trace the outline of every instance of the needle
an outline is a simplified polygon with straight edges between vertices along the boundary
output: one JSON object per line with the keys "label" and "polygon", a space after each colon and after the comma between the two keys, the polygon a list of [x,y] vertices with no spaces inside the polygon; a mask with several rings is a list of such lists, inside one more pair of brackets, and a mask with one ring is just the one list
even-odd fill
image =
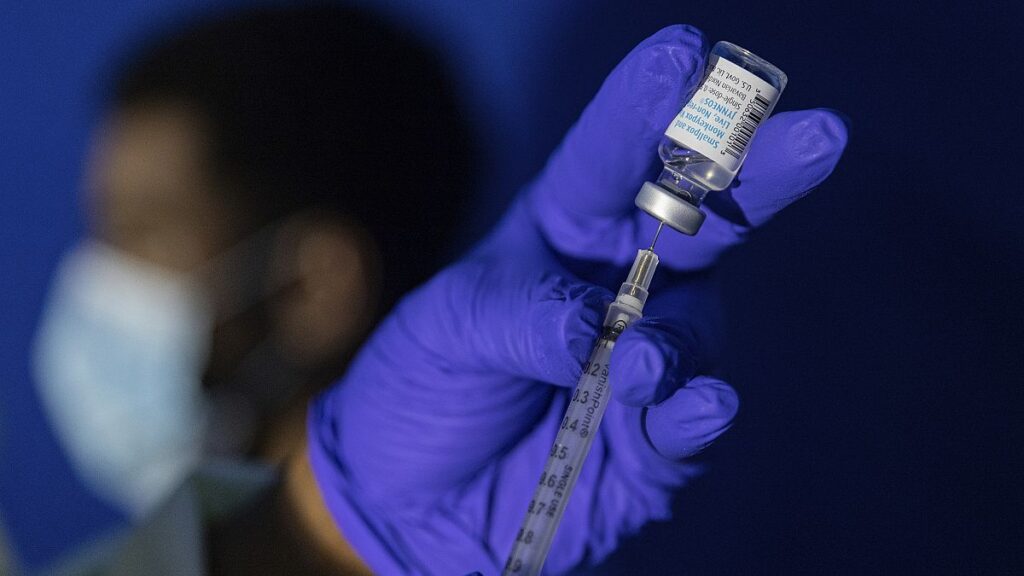
{"label": "needle", "polygon": [[657,242],[657,237],[662,235],[662,230],[665,226],[665,222],[658,222],[657,227],[657,232],[654,233],[654,239],[650,241],[650,248],[646,248],[648,252],[654,252],[654,246]]}

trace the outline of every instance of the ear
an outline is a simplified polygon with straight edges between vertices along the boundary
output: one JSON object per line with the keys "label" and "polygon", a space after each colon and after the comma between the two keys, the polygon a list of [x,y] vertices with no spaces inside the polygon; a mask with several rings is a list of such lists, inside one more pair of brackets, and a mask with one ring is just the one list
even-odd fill
{"label": "ear", "polygon": [[293,216],[283,227],[272,256],[272,274],[282,274],[292,279],[294,287],[274,302],[271,313],[273,337],[282,353],[298,364],[313,367],[328,362],[337,362],[357,345],[375,317],[379,287],[379,272],[374,265],[376,249],[369,235],[355,224],[334,217]]}

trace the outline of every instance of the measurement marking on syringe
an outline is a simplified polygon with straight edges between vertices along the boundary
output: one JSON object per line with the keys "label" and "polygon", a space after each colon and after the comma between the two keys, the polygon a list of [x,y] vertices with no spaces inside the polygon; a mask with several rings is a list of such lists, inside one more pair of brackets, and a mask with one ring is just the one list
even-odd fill
{"label": "measurement marking on syringe", "polygon": [[581,466],[598,427],[609,397],[609,359],[615,336],[606,336],[599,340],[590,359],[583,367],[577,387],[568,400],[566,410],[533,497],[529,503],[525,520],[514,538],[516,547],[505,566],[505,574],[535,573],[536,563],[526,561],[532,552],[545,555],[558,523],[566,507]]}
{"label": "measurement marking on syringe", "polygon": [[540,571],[587,455],[598,432],[601,421],[610,398],[609,362],[616,339],[629,322],[640,317],[650,279],[657,261],[652,251],[639,252],[628,282],[623,285],[618,299],[610,305],[605,319],[603,333],[595,344],[588,362],[583,366],[577,385],[569,399],[542,473],[528,506],[526,516],[518,532],[503,572],[506,576],[537,575]]}
{"label": "measurement marking on syringe", "polygon": [[592,394],[590,390],[577,388],[573,396],[572,400],[586,406],[585,414],[582,418],[580,430],[577,432],[582,439],[590,435],[594,415],[600,407],[607,386],[608,374],[608,365],[594,362],[584,366],[584,373],[599,376]]}

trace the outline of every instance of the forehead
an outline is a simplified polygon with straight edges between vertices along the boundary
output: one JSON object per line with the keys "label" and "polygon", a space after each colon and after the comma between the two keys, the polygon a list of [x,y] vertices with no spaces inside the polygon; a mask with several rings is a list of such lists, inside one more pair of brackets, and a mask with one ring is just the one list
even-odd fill
{"label": "forehead", "polygon": [[91,175],[101,187],[114,192],[125,192],[130,190],[133,195],[159,192],[161,188],[183,189],[192,187],[201,176],[200,172],[209,147],[206,132],[197,114],[184,105],[167,103],[135,106],[128,109],[114,111],[104,119],[98,131],[91,170]]}
{"label": "forehead", "polygon": [[118,247],[135,255],[160,264],[187,269],[207,259],[227,242],[231,232],[227,227],[229,220],[223,190],[218,190],[209,168],[210,137],[198,114],[182,104],[166,103],[134,106],[113,112],[104,119],[96,135],[87,173],[88,206],[93,233]]}

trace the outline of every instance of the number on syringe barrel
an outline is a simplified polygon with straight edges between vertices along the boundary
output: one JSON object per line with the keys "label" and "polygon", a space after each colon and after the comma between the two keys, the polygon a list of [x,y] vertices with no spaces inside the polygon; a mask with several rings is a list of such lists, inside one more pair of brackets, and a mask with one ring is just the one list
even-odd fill
{"label": "number on syringe barrel", "polygon": [[580,388],[576,388],[572,397],[572,400],[578,402],[582,404],[586,404],[588,402],[590,393],[589,390],[581,390]]}
{"label": "number on syringe barrel", "polygon": [[530,544],[533,540],[534,534],[533,530],[525,530],[521,527],[518,532],[516,537],[516,541],[520,541],[526,544]]}
{"label": "number on syringe barrel", "polygon": [[607,377],[608,373],[608,364],[601,362],[588,362],[584,364],[581,376],[585,377],[588,376],[596,376]]}

